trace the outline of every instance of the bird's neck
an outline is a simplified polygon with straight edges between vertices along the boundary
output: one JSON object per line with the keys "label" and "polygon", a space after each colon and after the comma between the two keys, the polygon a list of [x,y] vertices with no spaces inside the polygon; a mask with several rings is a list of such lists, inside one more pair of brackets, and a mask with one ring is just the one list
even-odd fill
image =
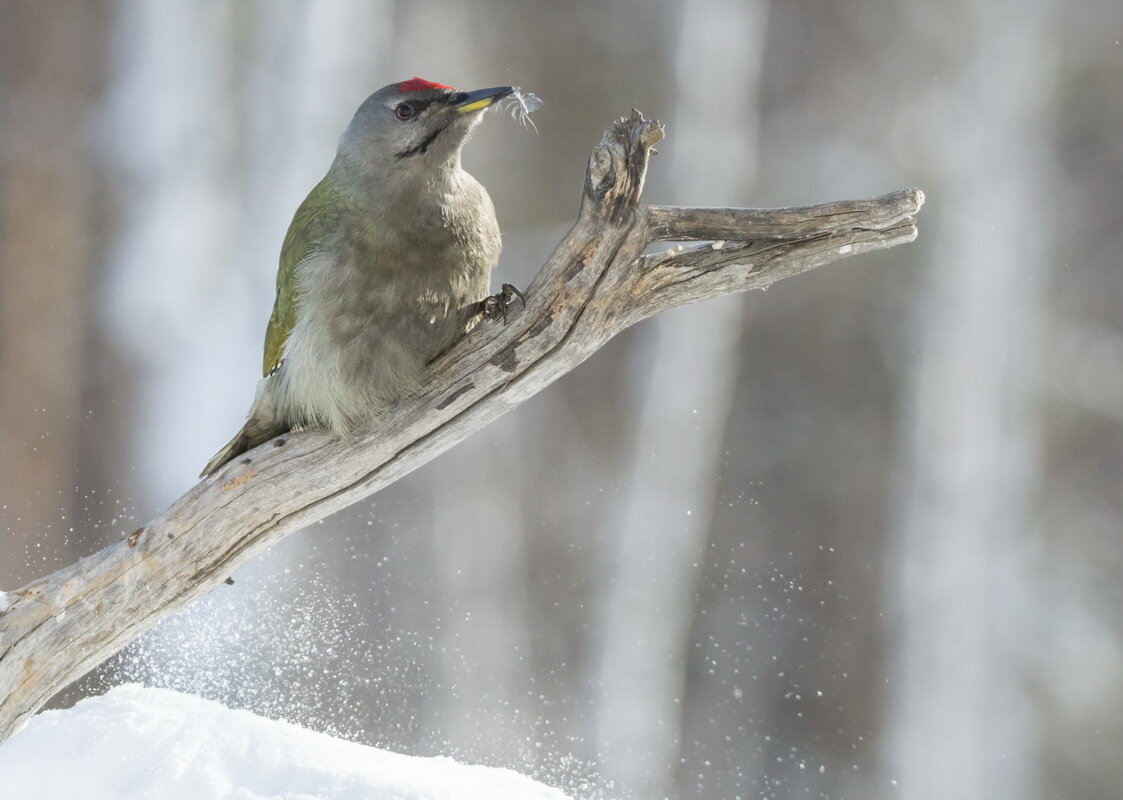
{"label": "bird's neck", "polygon": [[422,197],[435,197],[450,193],[455,193],[468,177],[461,165],[460,150],[437,163],[402,165],[394,163],[386,164],[353,164],[342,154],[337,157],[328,174],[328,179],[342,195],[362,203],[367,208],[392,206],[407,199],[412,201]]}

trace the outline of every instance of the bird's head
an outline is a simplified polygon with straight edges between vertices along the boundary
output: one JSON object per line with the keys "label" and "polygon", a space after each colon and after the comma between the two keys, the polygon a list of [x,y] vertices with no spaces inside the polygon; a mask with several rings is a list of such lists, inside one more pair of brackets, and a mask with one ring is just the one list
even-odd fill
{"label": "bird's head", "polygon": [[416,77],[383,87],[365,100],[359,108],[340,141],[339,155],[349,166],[363,173],[381,175],[419,173],[444,165],[458,166],[460,150],[469,133],[482,117],[482,111],[514,91],[513,87],[505,86],[466,92]]}

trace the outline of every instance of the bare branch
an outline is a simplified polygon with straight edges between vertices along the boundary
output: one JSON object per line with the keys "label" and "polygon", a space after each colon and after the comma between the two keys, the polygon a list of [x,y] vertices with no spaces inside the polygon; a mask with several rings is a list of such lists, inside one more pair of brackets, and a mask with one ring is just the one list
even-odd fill
{"label": "bare branch", "polygon": [[[689,246],[643,257],[638,272],[645,273],[637,299],[637,310],[642,310],[644,316],[651,316],[676,306],[728,293],[767,288],[774,282],[847,257],[913,241],[918,233],[912,217],[892,216],[883,230],[865,226],[881,222],[870,218],[854,220],[864,226],[816,231],[823,222],[812,217],[796,225],[811,231],[800,238],[768,238],[743,242],[714,241],[706,244]],[[770,212],[760,210],[752,210],[757,217]],[[900,192],[884,196],[892,198]]]}
{"label": "bare branch", "polygon": [[[120,542],[9,594],[7,609],[0,611],[0,742],[56,692],[103,661],[174,610],[209,592],[247,561],[288,534],[381,489],[461,441],[568,372],[628,325],[671,307],[720,294],[758,287],[846,256],[911,241],[917,232],[911,218],[924,200],[919,190],[907,190],[876,199],[783,210],[691,209],[640,206],[639,202],[651,147],[663,138],[663,127],[635,112],[610,126],[590,157],[579,218],[527,290],[527,306],[506,325],[483,323],[434,363],[422,392],[386,416],[356,442],[345,442],[315,431],[286,434],[242,456],[191,489],[167,511]],[[653,256],[641,254],[656,239],[700,239],[719,235],[723,241]]]}
{"label": "bare branch", "polygon": [[727,240],[753,238],[801,238],[815,233],[836,231],[848,228],[884,229],[917,213],[924,202],[923,193],[917,189],[903,189],[874,199],[840,201],[811,206],[776,209],[708,208],[648,206],[647,211],[654,241],[687,241],[703,239]]}

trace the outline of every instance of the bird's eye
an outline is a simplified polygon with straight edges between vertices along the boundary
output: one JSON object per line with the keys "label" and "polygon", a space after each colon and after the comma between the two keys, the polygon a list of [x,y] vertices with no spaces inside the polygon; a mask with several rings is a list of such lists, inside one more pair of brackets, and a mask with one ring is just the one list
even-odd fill
{"label": "bird's eye", "polygon": [[397,119],[404,121],[408,120],[414,116],[414,110],[412,106],[407,103],[400,103],[395,107],[394,112]]}

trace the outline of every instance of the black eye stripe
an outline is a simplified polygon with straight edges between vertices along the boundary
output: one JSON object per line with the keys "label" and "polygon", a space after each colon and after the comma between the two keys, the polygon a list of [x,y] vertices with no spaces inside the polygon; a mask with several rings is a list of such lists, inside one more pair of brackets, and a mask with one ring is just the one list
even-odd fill
{"label": "black eye stripe", "polygon": [[430,145],[434,142],[439,135],[444,130],[444,126],[433,131],[421,142],[413,147],[407,149],[396,154],[399,159],[413,156],[419,153],[425,153]]}

